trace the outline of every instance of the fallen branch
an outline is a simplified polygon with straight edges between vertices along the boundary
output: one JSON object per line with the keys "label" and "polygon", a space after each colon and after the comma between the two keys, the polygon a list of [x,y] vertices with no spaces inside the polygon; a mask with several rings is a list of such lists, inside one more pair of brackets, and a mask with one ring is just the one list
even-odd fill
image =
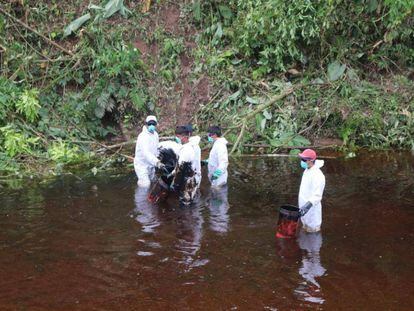
{"label": "fallen branch", "polygon": [[257,108],[245,115],[242,120],[242,124],[244,121],[248,121],[253,118],[259,113],[262,112],[274,104],[278,101],[293,93],[294,92],[294,88],[289,88],[280,94],[273,97],[266,103],[257,106]]}
{"label": "fallen branch", "polygon": [[108,146],[106,146],[103,148],[97,150],[97,152],[101,152],[107,150],[115,149],[121,147],[127,146],[128,145],[132,145],[136,143],[136,140],[131,140],[129,141],[128,141],[112,145]]}
{"label": "fallen branch", "polygon": [[256,114],[260,113],[274,104],[278,101],[293,93],[294,92],[294,88],[290,88],[285,90],[280,94],[273,97],[266,103],[260,105],[255,109],[247,114],[243,117],[238,125],[241,125],[241,129],[237,138],[236,142],[235,142],[231,151],[230,154],[232,154],[236,151],[239,144],[246,129],[248,121],[256,116]]}
{"label": "fallen branch", "polygon": [[231,150],[230,155],[234,153],[237,149],[237,147],[239,144],[244,134],[247,124],[247,120],[245,120],[242,125],[242,127],[236,140]]}
{"label": "fallen branch", "polygon": [[[101,152],[105,150],[109,150],[130,145],[132,145],[136,144],[136,140],[132,139],[134,140],[131,140],[116,144],[108,146],[103,147],[105,148],[99,149],[98,148],[97,152]],[[158,138],[162,141],[169,140],[173,139],[173,137],[165,136],[167,137],[160,137]]]}
{"label": "fallen branch", "polygon": [[[122,156],[123,157],[124,157],[132,162],[134,159],[134,157],[118,152],[122,149],[122,146],[121,146],[118,151],[117,151],[113,154],[118,154]],[[101,143],[97,141],[95,142],[105,149],[109,151],[112,151],[110,150],[115,148],[110,148],[110,146],[106,146],[106,145]],[[100,149],[96,152],[99,152],[99,150],[103,150],[101,152],[104,150]]]}
{"label": "fallen branch", "polygon": [[28,25],[10,14],[4,10],[5,9],[0,8],[0,12],[7,16],[8,17],[22,26],[27,29],[39,36],[47,42],[52,45],[59,49],[65,53],[73,57],[75,56],[75,54],[53,41],[48,38],[34,29]]}
{"label": "fallen branch", "polygon": [[[235,157],[248,157],[253,158],[266,157],[270,158],[275,157],[293,157],[297,158],[298,157],[297,155],[285,154],[255,154],[257,155],[251,154],[241,154],[237,155],[232,155]],[[318,159],[337,159],[337,157],[331,156],[318,156]]]}
{"label": "fallen branch", "polygon": [[[255,148],[266,148],[285,149],[289,150],[298,149],[305,149],[309,148],[314,149],[320,149],[337,148],[341,146],[336,145],[326,145],[324,146],[320,145],[300,146],[274,146],[267,144],[243,144],[244,147]],[[229,147],[230,146],[234,145],[232,143],[228,143]]]}

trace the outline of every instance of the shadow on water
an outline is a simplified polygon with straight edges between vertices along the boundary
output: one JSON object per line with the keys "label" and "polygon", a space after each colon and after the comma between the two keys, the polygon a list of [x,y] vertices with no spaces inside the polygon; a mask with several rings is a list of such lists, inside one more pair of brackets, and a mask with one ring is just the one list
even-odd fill
{"label": "shadow on water", "polygon": [[142,309],[163,310],[167,309],[316,310],[411,310],[414,304],[412,279],[414,275],[414,163],[412,154],[365,153],[354,159],[327,160],[323,169],[327,182],[323,203],[323,224],[321,233],[308,234],[300,231],[295,239],[275,239],[277,207],[285,203],[295,204],[302,172],[295,158],[233,160],[231,164],[229,187],[212,191],[204,179],[200,199],[190,208],[177,208],[179,202],[173,198],[155,207],[146,200],[147,190],[136,187],[136,176],[103,176],[81,180],[69,177],[59,178],[52,182],[31,185],[18,189],[0,189],[0,309],[37,309],[42,310],[71,309]]}

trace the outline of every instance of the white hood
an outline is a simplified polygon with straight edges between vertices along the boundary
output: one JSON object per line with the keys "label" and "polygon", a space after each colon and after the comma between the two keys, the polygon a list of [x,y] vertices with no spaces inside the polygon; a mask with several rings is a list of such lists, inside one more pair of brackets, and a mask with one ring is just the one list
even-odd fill
{"label": "white hood", "polygon": [[192,145],[199,145],[201,139],[200,136],[191,136],[189,139],[189,143]]}
{"label": "white hood", "polygon": [[324,160],[316,160],[315,163],[314,167],[319,168],[323,167],[324,165]]}
{"label": "white hood", "polygon": [[218,138],[215,142],[216,143],[227,145],[228,143],[228,141],[223,137]]}

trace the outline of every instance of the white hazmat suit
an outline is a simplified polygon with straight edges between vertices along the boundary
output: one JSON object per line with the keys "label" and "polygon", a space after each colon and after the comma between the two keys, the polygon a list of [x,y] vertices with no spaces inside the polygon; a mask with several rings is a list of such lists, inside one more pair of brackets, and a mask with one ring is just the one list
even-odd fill
{"label": "white hazmat suit", "polygon": [[[177,171],[173,183],[177,183],[176,179],[178,175],[182,176],[183,171],[185,164],[190,164],[191,168],[195,175],[191,176],[185,176],[185,183],[182,187],[180,193],[180,201],[186,205],[191,203],[195,197],[198,187],[199,187],[197,175],[200,171],[201,174],[200,168],[201,164],[197,156],[197,148],[199,148],[200,136],[196,136],[190,138],[188,143],[184,144],[181,149],[178,159],[178,166]],[[187,175],[187,172],[183,173]],[[181,173],[178,172],[181,171]]]}
{"label": "white hazmat suit", "polygon": [[147,126],[143,126],[142,132],[138,136],[136,144],[134,162],[134,167],[136,174],[138,178],[138,186],[145,187],[149,187],[152,179],[154,175],[154,168],[159,160],[158,161],[157,155],[157,151],[159,140],[158,134],[156,131],[152,133],[148,131]]}
{"label": "white hazmat suit", "polygon": [[300,207],[304,206],[308,202],[312,203],[312,207],[310,209],[305,215],[301,217],[301,221],[303,225],[303,229],[308,232],[315,232],[320,231],[322,220],[322,207],[321,202],[325,185],[325,177],[320,169],[324,164],[324,160],[316,160],[314,165],[310,168],[305,169],[302,178],[299,193],[298,201]]}
{"label": "white hazmat suit", "polygon": [[[189,142],[183,145],[180,151],[178,163],[181,164],[184,162],[190,162],[191,164],[191,168],[194,170],[196,178],[196,183],[198,179],[197,175],[201,176],[201,163],[200,159],[201,155],[201,151],[199,146],[200,138],[199,136],[189,137]],[[197,155],[198,151],[200,151],[200,155]]]}
{"label": "white hazmat suit", "polygon": [[[221,138],[216,139],[210,152],[208,162],[208,176],[212,186],[215,187],[219,187],[225,185],[227,182],[228,174],[227,169],[228,165],[228,161],[227,140],[223,137],[219,137]],[[218,169],[219,169],[224,173],[216,179],[212,180],[213,173]]]}
{"label": "white hazmat suit", "polygon": [[197,187],[199,187],[201,183],[201,149],[199,145],[201,138],[198,136],[193,136],[189,138],[189,142],[193,147],[195,155],[194,166],[195,171],[196,175],[196,179]]}

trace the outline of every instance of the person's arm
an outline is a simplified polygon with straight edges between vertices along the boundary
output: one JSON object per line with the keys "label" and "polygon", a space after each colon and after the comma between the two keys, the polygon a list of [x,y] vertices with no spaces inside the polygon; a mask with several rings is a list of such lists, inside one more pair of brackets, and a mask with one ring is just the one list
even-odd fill
{"label": "person's arm", "polygon": [[[142,148],[141,149],[144,157],[147,162],[154,166],[159,162],[159,160],[156,155],[154,155],[149,149],[149,145],[147,140],[147,143],[142,144]],[[148,137],[147,137],[148,139],[150,138]]]}
{"label": "person's arm", "polygon": [[312,194],[309,200],[310,203],[314,206],[320,203],[322,199],[324,189],[325,185],[325,177],[323,174],[319,174],[313,179],[312,190]]}
{"label": "person's arm", "polygon": [[320,203],[321,202],[325,184],[325,178],[323,174],[315,176],[312,180],[312,192],[311,196],[307,202],[302,206],[299,207],[299,211],[301,216],[303,216],[314,206]]}
{"label": "person's arm", "polygon": [[135,156],[133,157],[137,158],[139,153],[139,147],[142,143],[141,135],[138,135],[135,148]]}

